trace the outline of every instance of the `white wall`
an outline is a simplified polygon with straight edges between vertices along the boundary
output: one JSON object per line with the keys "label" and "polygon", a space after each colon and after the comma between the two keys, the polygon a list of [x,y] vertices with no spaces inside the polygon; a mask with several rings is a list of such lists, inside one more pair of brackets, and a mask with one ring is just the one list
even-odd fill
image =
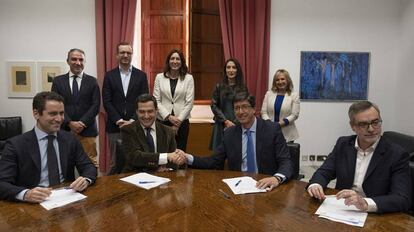
{"label": "white wall", "polygon": [[[399,120],[413,119],[413,97],[404,101],[404,106],[394,104],[402,98],[410,98],[409,90],[412,92],[406,82],[413,83],[409,62],[413,62],[413,34],[412,30],[413,14],[413,4],[409,1],[402,1],[380,0],[314,0],[310,1],[302,0],[276,0],[272,2],[270,60],[270,67],[269,80],[271,80],[275,71],[280,68],[286,68],[291,74],[296,91],[299,91],[300,67],[300,51],[359,51],[371,53],[368,99],[379,105],[384,122],[383,130],[400,129],[404,127]],[[297,125],[301,137],[297,140],[301,145],[301,154],[306,155],[312,154],[326,155],[330,152],[339,136],[353,134],[348,123],[347,112],[350,102],[317,102],[301,101],[301,112]],[[405,46],[400,48],[401,34],[409,34],[411,39],[405,38]],[[407,112],[406,107],[411,107],[407,115],[396,117],[395,109],[399,108],[399,113]],[[397,63],[401,56],[402,51],[407,63],[404,65]],[[402,65],[405,69],[401,73],[405,77],[398,77],[397,71]],[[411,9],[404,9],[404,13],[401,17],[401,9],[409,5]],[[411,135],[414,132],[411,124]],[[406,49],[409,45],[411,50]],[[397,79],[399,83],[397,90]],[[411,32],[401,32],[402,30]],[[407,105],[410,101],[411,105]]]}
{"label": "white wall", "polygon": [[38,0],[34,1],[30,0],[0,0],[0,116],[12,116],[21,115],[23,118],[23,130],[26,131],[33,128],[34,122],[31,109],[32,99],[9,99],[7,87],[7,73],[5,61],[10,60],[35,61],[65,61],[68,50],[74,47],[80,48],[84,50],[86,54],[85,72],[96,77],[95,9],[94,0]]}
{"label": "white wall", "polygon": [[398,61],[396,73],[397,75],[396,79],[397,86],[395,94],[396,95],[395,104],[395,111],[393,115],[396,121],[395,126],[396,130],[409,134],[414,135],[414,58],[414,0],[402,0],[401,25],[401,34],[396,36],[400,39],[400,49],[399,47],[400,55]]}

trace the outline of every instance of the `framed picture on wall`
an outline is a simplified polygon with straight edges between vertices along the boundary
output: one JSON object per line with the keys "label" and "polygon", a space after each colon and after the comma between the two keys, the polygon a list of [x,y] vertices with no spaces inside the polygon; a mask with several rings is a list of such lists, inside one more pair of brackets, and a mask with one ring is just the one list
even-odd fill
{"label": "framed picture on wall", "polygon": [[44,61],[39,61],[41,62],[37,62],[37,76],[38,82],[37,80],[38,91],[50,91],[52,86],[52,83],[55,77],[62,74],[67,72],[67,64],[64,62],[52,61],[48,62]]}
{"label": "framed picture on wall", "polygon": [[306,100],[350,101],[361,100],[366,100],[368,95],[368,88],[370,52],[330,52],[308,51],[301,51],[300,83],[300,93],[301,99]]}
{"label": "framed picture on wall", "polygon": [[29,61],[7,61],[6,64],[7,68],[8,90],[8,98],[33,98],[36,92],[36,87],[35,82],[36,84],[35,67],[35,62]]}

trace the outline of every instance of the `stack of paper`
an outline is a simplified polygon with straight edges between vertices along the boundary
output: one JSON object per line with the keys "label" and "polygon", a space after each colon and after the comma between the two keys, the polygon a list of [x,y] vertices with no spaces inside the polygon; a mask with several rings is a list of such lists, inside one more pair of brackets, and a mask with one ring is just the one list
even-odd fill
{"label": "stack of paper", "polygon": [[360,227],[363,227],[367,217],[368,213],[363,212],[358,209],[353,205],[348,206],[344,204],[344,199],[337,200],[334,195],[328,195],[324,201],[315,213],[320,217],[325,218],[330,220],[347,224]]}
{"label": "stack of paper", "polygon": [[244,177],[239,177],[233,178],[223,179],[223,183],[224,181],[230,188],[233,192],[235,194],[257,193],[258,192],[266,192],[266,189],[260,189],[256,188],[256,185],[257,181],[252,178],[247,176],[242,176]]}
{"label": "stack of paper", "polygon": [[63,188],[61,189],[52,190],[51,194],[44,202],[40,203],[41,206],[48,210],[66,205],[67,204],[81,200],[85,198],[86,198],[86,196],[77,192],[76,191],[72,189]]}
{"label": "stack of paper", "polygon": [[169,178],[158,177],[158,176],[147,174],[149,173],[140,173],[122,178],[120,180],[133,184],[137,186],[148,190],[149,189],[153,188],[171,181]]}

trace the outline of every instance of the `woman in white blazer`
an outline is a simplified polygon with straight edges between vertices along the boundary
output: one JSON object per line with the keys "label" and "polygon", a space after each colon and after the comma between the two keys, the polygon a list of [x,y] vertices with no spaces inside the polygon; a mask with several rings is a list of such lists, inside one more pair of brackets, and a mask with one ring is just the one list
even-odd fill
{"label": "woman in white blazer", "polygon": [[266,94],[263,102],[261,111],[261,115],[263,119],[278,122],[282,128],[282,132],[287,142],[292,142],[298,138],[299,136],[297,129],[295,125],[295,121],[299,116],[300,109],[300,105],[299,94],[295,92],[292,92],[293,88],[293,84],[288,71],[283,69],[279,69],[281,70],[277,70],[273,78],[272,88]]}
{"label": "woman in white blazer", "polygon": [[158,118],[163,124],[171,126],[176,132],[176,136],[177,148],[186,151],[187,142],[189,130],[189,123],[190,113],[193,107],[194,97],[194,81],[192,75],[188,73],[188,68],[182,51],[174,49],[167,56],[163,73],[156,74],[153,94],[157,101],[158,107]]}

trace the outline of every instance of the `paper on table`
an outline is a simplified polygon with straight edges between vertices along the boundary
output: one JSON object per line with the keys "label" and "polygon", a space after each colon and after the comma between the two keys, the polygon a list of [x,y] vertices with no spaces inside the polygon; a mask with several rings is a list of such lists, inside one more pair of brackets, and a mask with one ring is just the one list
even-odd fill
{"label": "paper on table", "polygon": [[256,188],[256,185],[257,181],[252,178],[247,176],[242,176],[244,177],[239,177],[233,178],[223,179],[223,183],[224,181],[230,188],[233,192],[235,194],[257,193],[260,192],[266,192],[266,189],[260,189]]}
{"label": "paper on table", "polygon": [[133,184],[137,186],[148,190],[171,181],[169,178],[166,178],[160,177],[146,173],[142,172],[143,173],[139,173],[122,178],[120,180]]}
{"label": "paper on table", "polygon": [[52,190],[51,194],[44,202],[40,203],[41,206],[48,210],[66,205],[70,203],[78,201],[88,197],[72,189],[61,188],[61,189]]}
{"label": "paper on table", "polygon": [[358,209],[353,205],[349,206],[345,205],[344,199],[337,200],[334,195],[328,195],[324,201],[315,213],[320,217],[328,219],[333,221],[340,222],[354,226],[363,227],[367,217],[368,213],[363,212]]}

